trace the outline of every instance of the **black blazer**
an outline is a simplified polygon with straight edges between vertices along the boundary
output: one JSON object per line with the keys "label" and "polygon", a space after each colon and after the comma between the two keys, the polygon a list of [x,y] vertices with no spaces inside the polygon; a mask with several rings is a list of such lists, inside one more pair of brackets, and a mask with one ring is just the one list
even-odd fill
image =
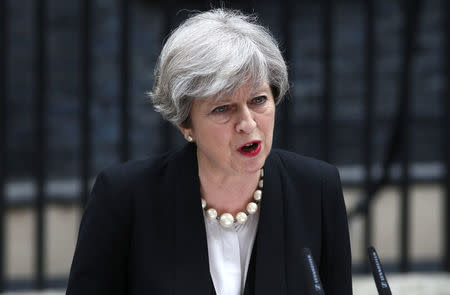
{"label": "black blazer", "polygon": [[[183,149],[152,159],[130,162],[104,170],[98,175],[82,219],[67,290],[67,295],[112,295],[127,294],[134,295],[157,294],[214,294],[214,288],[210,277],[205,227],[201,205],[195,144],[187,144]],[[307,288],[303,273],[302,248],[308,247],[312,250],[326,294],[352,295],[351,270],[351,257],[346,212],[337,168],[326,163],[280,150],[272,150],[265,163],[264,188],[258,229],[246,286],[246,294],[307,294]]]}

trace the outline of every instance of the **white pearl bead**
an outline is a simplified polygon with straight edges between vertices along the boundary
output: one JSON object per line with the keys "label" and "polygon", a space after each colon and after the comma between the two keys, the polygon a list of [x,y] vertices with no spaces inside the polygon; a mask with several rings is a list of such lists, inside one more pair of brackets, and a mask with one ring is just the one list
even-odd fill
{"label": "white pearl bead", "polygon": [[201,202],[203,210],[206,206],[206,202],[202,197]]}
{"label": "white pearl bead", "polygon": [[261,200],[262,196],[262,191],[260,190],[256,190],[254,193],[253,198],[254,196],[254,200],[259,201]]}
{"label": "white pearl bead", "polygon": [[207,217],[211,220],[213,220],[217,218],[217,211],[215,209],[211,208],[206,211],[207,215]]}
{"label": "white pearl bead", "polygon": [[264,170],[262,167],[260,171],[260,176],[261,178],[264,177]]}
{"label": "white pearl bead", "polygon": [[236,218],[237,222],[241,224],[244,224],[247,220],[248,219],[247,214],[246,214],[243,212],[239,212],[238,214],[237,212]]}
{"label": "white pearl bead", "polygon": [[226,228],[228,228],[232,226],[234,222],[234,217],[229,213],[225,213],[220,216],[220,220],[219,221],[222,226]]}
{"label": "white pearl bead", "polygon": [[259,188],[263,188],[263,180],[262,178],[259,182]]}
{"label": "white pearl bead", "polygon": [[256,203],[252,202],[250,202],[247,206],[247,211],[249,214],[253,214],[257,212],[256,211],[258,210],[258,205]]}

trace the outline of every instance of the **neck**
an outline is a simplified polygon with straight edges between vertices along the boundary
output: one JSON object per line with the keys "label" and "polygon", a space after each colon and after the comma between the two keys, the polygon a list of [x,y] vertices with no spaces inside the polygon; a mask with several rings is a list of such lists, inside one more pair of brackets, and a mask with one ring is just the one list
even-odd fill
{"label": "neck", "polygon": [[209,207],[216,209],[219,215],[226,212],[230,213],[234,215],[241,211],[245,211],[246,206],[253,196],[253,194],[257,187],[260,176],[260,172],[259,170],[254,173],[241,175],[233,175],[222,173],[207,168],[201,165],[199,160],[199,168],[200,188],[202,196],[206,201]]}

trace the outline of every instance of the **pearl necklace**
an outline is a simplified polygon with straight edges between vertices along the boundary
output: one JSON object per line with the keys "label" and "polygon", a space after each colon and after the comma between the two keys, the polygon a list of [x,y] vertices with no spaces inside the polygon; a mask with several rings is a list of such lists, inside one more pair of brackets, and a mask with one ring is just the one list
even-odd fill
{"label": "pearl necklace", "polygon": [[213,208],[208,207],[205,199],[201,198],[202,207],[205,212],[208,219],[213,220],[218,220],[221,225],[225,228],[229,228],[235,223],[244,224],[248,219],[248,215],[255,214],[259,207],[259,203],[261,202],[262,196],[263,181],[264,171],[261,167],[260,174],[260,178],[258,183],[258,187],[253,194],[253,201],[248,203],[244,212],[238,212],[235,217],[230,213],[223,213],[219,218],[217,211]]}

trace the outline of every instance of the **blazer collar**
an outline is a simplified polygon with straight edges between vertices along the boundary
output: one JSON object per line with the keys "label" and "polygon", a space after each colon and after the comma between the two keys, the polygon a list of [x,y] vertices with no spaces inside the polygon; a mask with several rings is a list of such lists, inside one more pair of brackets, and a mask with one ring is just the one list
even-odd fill
{"label": "blazer collar", "polygon": [[198,174],[198,169],[196,153],[196,148],[194,144],[188,144],[179,152],[175,153],[175,155],[169,162],[169,177],[171,177],[175,195],[166,197],[174,197],[175,201],[175,206],[174,210],[175,218],[175,247],[174,251],[175,259],[175,294],[188,294],[193,290],[197,294],[211,294],[213,286],[211,282],[205,225],[201,203],[200,186]]}
{"label": "blazer collar", "polygon": [[[185,294],[190,290],[196,290],[196,294],[210,294],[214,292],[210,275],[207,243],[203,212],[200,204],[200,184],[198,174],[198,168],[195,144],[188,144],[169,161],[169,175],[172,179],[174,196],[175,202],[174,206],[175,220],[175,246],[174,250],[175,260],[175,294]],[[265,162],[263,197],[256,239],[257,250],[255,257],[254,282],[255,294],[286,294],[285,268],[284,223],[283,195],[278,167],[272,153]]]}
{"label": "blazer collar", "polygon": [[264,168],[264,179],[263,194],[260,215],[256,240],[255,275],[255,294],[286,294],[285,257],[285,249],[284,224],[285,220],[283,204],[283,194],[279,170],[279,166],[272,152],[266,160]]}

